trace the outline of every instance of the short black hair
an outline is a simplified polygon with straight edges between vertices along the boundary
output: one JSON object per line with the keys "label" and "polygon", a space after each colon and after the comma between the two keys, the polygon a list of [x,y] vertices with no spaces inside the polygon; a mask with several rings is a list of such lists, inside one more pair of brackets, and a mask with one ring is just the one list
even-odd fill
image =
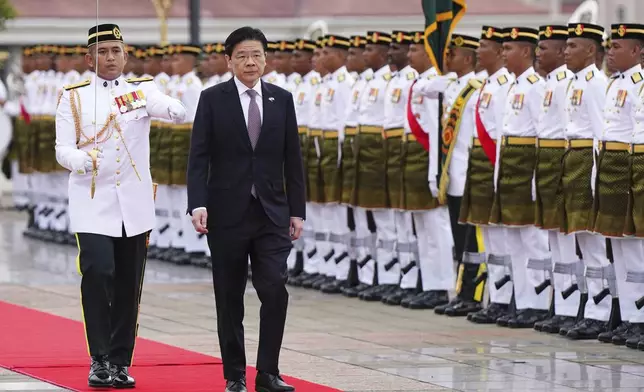
{"label": "short black hair", "polygon": [[224,45],[225,47],[225,55],[232,56],[233,49],[241,42],[250,40],[255,41],[259,41],[262,45],[265,52],[267,50],[268,42],[264,34],[261,30],[247,26],[236,29],[230,34],[225,41]]}

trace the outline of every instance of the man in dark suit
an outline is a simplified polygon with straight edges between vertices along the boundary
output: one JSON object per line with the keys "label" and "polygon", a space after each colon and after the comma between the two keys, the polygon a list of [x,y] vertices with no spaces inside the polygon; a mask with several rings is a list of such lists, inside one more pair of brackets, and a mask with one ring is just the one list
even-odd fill
{"label": "man in dark suit", "polygon": [[288,294],[285,287],[287,276],[286,260],[295,239],[299,238],[305,216],[305,199],[304,178],[297,124],[292,95],[282,88],[260,81],[265,65],[267,41],[262,31],[248,27],[243,27],[231,33],[225,43],[226,59],[235,76],[230,80],[202,91],[193,128],[187,178],[189,212],[196,230],[207,234],[212,255],[213,277],[218,323],[218,334],[228,392],[246,392],[244,338],[243,327],[244,305],[243,300],[247,277],[248,255],[251,259],[252,281],[261,302],[256,387],[257,392],[294,391],[279,375],[278,363],[287,311]]}

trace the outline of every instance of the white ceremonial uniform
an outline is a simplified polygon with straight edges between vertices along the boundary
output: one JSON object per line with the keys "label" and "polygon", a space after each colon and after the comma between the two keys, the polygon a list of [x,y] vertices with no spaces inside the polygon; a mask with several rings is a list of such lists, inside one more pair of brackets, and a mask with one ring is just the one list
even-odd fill
{"label": "white ceremonial uniform", "polygon": [[284,88],[284,87],[286,83],[286,79],[285,75],[277,72],[278,71],[273,70],[267,74],[263,76],[262,75],[262,80],[265,82],[273,84],[278,86]]}
{"label": "white ceremonial uniform", "polygon": [[[511,260],[516,309],[520,310],[524,309],[545,310],[549,309],[549,292],[545,289],[539,296],[533,289],[547,279],[544,271],[527,270],[527,264],[530,259],[542,260],[550,258],[547,232],[530,225],[521,227],[513,226],[507,226],[506,233],[506,249]],[[533,67],[529,67],[513,82],[507,95],[502,129],[498,136],[536,137],[538,122],[540,118],[545,91],[544,87],[545,83],[535,72]],[[497,159],[495,166],[495,185],[498,185],[498,174],[500,159]],[[497,138],[497,157],[500,157],[501,140]],[[514,104],[518,99],[523,103],[518,107]],[[533,180],[533,201],[535,194],[535,185]]]}
{"label": "white ceremonial uniform", "polygon": [[[351,97],[351,101],[347,108],[346,127],[352,127],[357,128],[359,124],[360,105],[362,96],[366,90],[367,83],[372,79],[374,75],[373,70],[369,68],[358,75],[352,87]],[[367,238],[373,238],[367,227],[366,210],[353,206],[354,219],[356,226],[355,236],[357,241],[365,242]],[[361,283],[371,285],[373,281],[373,269],[369,270],[366,268],[358,268],[358,278]],[[366,248],[357,246],[350,250],[357,261],[363,260],[368,254]],[[359,219],[363,227],[368,229],[361,233],[362,237],[358,236],[357,224]]]}
{"label": "white ceremonial uniform", "polygon": [[[632,323],[644,323],[644,309],[633,308],[632,305],[644,295],[644,257],[637,259],[633,257],[625,267],[627,277],[625,281],[621,283],[622,288],[618,288],[621,297],[620,301],[631,302],[625,305],[628,313],[629,311],[628,320]],[[634,80],[641,79],[636,85],[637,96],[635,103],[632,107],[635,126],[633,130],[633,145],[644,145],[644,96],[643,92],[644,88],[644,70],[639,73],[643,76]],[[644,254],[644,243],[640,237],[639,240],[640,244]],[[632,169],[633,173],[637,172],[639,168],[634,166]],[[615,269],[619,269],[616,265]],[[623,316],[622,320],[625,320]]]}
{"label": "white ceremonial uniform", "polygon": [[[55,222],[56,218],[59,213],[58,207],[65,202],[60,200],[57,183],[57,179],[60,179],[59,173],[53,171],[40,174],[40,181],[41,187],[39,191],[43,205],[49,210],[42,217],[40,229],[51,230],[55,229]],[[43,106],[42,113],[50,122],[54,117],[56,113],[57,97],[57,89],[59,78],[61,81],[64,75],[53,70],[49,70],[44,74],[43,85],[44,89],[41,102]],[[54,125],[48,122],[52,127]]]}
{"label": "white ceremonial uniform", "polygon": [[295,72],[294,72],[289,75],[285,77],[285,81],[284,86],[280,86],[291,93],[292,93],[296,90],[297,86],[302,82],[302,78],[300,74]]}
{"label": "white ceremonial uniform", "polygon": [[[379,269],[379,281],[383,284],[400,284],[402,289],[415,288],[417,284],[417,274],[414,280],[412,274],[405,274],[406,280],[400,270],[416,260],[415,253],[412,248],[416,246],[416,239],[413,232],[412,213],[406,211],[389,209],[385,211],[388,216],[387,224],[383,227],[381,240],[397,243],[397,251],[392,252],[390,247],[378,248],[377,260],[386,260]],[[396,73],[392,78],[387,87],[384,107],[385,121],[384,126],[385,130],[392,129],[405,128],[406,120],[406,109],[411,85],[418,78],[418,72],[408,65]],[[383,266],[393,258],[397,258],[398,262],[387,271]],[[392,143],[403,143],[402,137],[392,139]],[[392,203],[398,204],[398,200]],[[405,133],[410,133],[409,129]]]}
{"label": "white ceremonial uniform", "polygon": [[[177,186],[173,185],[171,188],[173,207],[173,218],[177,215],[182,224],[182,231],[183,233],[181,243],[187,253],[200,252],[206,253],[208,248],[207,237],[196,232],[193,227],[190,215],[185,214],[187,207],[187,188],[185,185]],[[177,98],[183,103],[187,111],[187,115],[184,121],[185,124],[193,124],[200,96],[203,89],[203,84],[194,72],[190,72],[180,77],[176,90]]]}
{"label": "white ceremonial uniform", "polygon": [[[567,90],[565,101],[565,107],[568,119],[565,129],[565,136],[567,140],[583,139],[592,139],[596,147],[603,129],[603,121],[602,112],[605,105],[607,82],[605,75],[597,69],[594,63],[574,75]],[[603,289],[602,270],[612,268],[606,256],[606,242],[603,236],[585,231],[566,236],[557,235],[562,264],[570,264],[578,259],[574,241],[576,237],[583,259],[578,268],[585,268],[587,277],[585,279],[588,294],[591,298]],[[602,321],[608,321],[611,310],[611,301],[607,297],[597,305],[591,299],[586,303],[584,317],[590,319]],[[579,297],[579,291],[565,301],[558,292],[556,298],[560,301],[555,303],[557,314],[561,314],[559,308],[569,316],[576,316],[580,300],[570,301]],[[556,279],[564,279],[564,290],[573,284],[571,274],[556,274]],[[594,163],[590,180],[591,188],[586,191],[593,193],[594,188],[596,168]],[[592,270],[598,271],[600,278],[593,277]],[[551,234],[551,249],[553,239]],[[553,252],[553,257],[557,254]]]}
{"label": "white ceremonial uniform", "polygon": [[[529,262],[528,269],[553,271],[554,277],[553,288],[556,315],[565,316],[575,316],[578,311],[580,294],[578,291],[564,300],[561,292],[567,289],[572,283],[570,274],[554,273],[555,269],[559,271],[570,268],[563,265],[572,266],[579,261],[576,252],[574,235],[567,235],[558,229],[547,230],[552,258],[551,262],[543,262],[531,265]],[[567,93],[575,75],[567,69],[566,65],[562,65],[549,73],[546,77],[544,99],[542,105],[541,114],[537,129],[538,140],[551,139],[561,140],[565,138],[565,130],[566,124],[569,119]]]}
{"label": "white ceremonial uniform", "polygon": [[[309,113],[308,126],[309,130],[318,130],[322,128],[323,121],[321,108],[325,86],[331,76],[328,74],[319,79],[315,78],[311,78],[311,92],[312,96],[309,103]],[[330,246],[328,242],[324,241],[315,241],[316,250],[307,261],[310,269],[316,269],[318,274],[329,276],[335,276],[333,271],[327,271],[327,264],[323,258],[330,250]],[[306,214],[307,218],[305,222],[309,222],[314,232],[314,237],[321,238],[325,235],[324,230],[323,206],[319,203],[315,202],[310,202],[306,204]],[[314,160],[319,160],[321,155],[321,142],[317,137],[309,136],[309,143],[313,143],[315,148],[316,153],[315,157],[308,156],[308,165],[312,165]]]}
{"label": "white ceremonial uniform", "polygon": [[[297,121],[299,130],[304,131],[308,130],[312,109],[312,102],[314,99],[314,90],[320,82],[320,74],[313,70],[303,76],[303,83],[299,83],[293,94]],[[287,265],[290,270],[295,266],[297,251],[303,251],[304,255],[304,272],[311,274],[318,272],[317,267],[312,261],[308,259],[307,254],[315,249],[315,230],[307,213],[309,219],[305,219],[301,242],[297,241],[287,260]],[[307,154],[307,150],[303,150],[301,154]],[[305,175],[308,175],[307,169],[305,167]],[[310,203],[307,202],[307,211]]]}
{"label": "white ceremonial uniform", "polygon": [[[418,254],[417,267],[413,268],[401,277],[401,288],[412,288],[416,287],[419,269],[420,271],[423,291],[445,291],[453,289],[455,278],[452,250],[453,245],[448,206],[439,206],[434,209],[426,211],[415,211],[411,213],[416,230]],[[429,135],[429,150],[428,160],[435,160],[437,165],[439,147],[436,143],[439,139],[438,115],[439,111],[438,99],[425,97],[416,90],[414,90],[410,101],[412,113],[416,118],[423,131]],[[419,80],[430,80],[438,75],[434,67],[417,76]],[[407,109],[405,106],[405,133],[410,135],[411,131],[406,115]],[[406,222],[406,229],[402,230],[400,224],[397,228],[399,233],[411,230],[410,222]],[[401,267],[406,266],[401,263]]]}
{"label": "white ceremonial uniform", "polygon": [[[156,218],[156,228],[151,232],[149,245],[162,249],[168,249],[171,245],[171,241],[173,237],[172,222],[172,200],[170,194],[170,187],[166,184],[158,184],[155,203],[157,213]],[[168,85],[170,84],[171,78],[167,73],[161,72],[154,77],[153,81],[159,90],[164,94],[169,95]],[[152,118],[153,122],[167,123],[171,121],[161,118]]]}
{"label": "white ceremonial uniform", "polygon": [[209,78],[203,86],[204,90],[208,88],[218,84],[222,82],[228,81],[232,76],[231,72],[226,72],[225,74],[221,75],[214,75]]}
{"label": "white ceremonial uniform", "polygon": [[[392,73],[388,64],[373,72],[373,79],[368,80],[365,87],[365,91],[372,91],[375,93],[367,94],[362,93],[360,97],[358,123],[362,126],[372,126],[383,127],[385,123],[384,108],[387,86],[392,77]],[[373,259],[364,264],[360,277],[360,281],[365,284],[372,285],[374,281],[375,268],[377,267],[379,272],[384,269],[384,265],[390,261],[388,260],[376,261],[381,252],[377,249],[377,254],[372,256]],[[367,210],[361,207],[354,207],[354,219],[356,227],[356,235],[357,239],[370,237],[372,233],[370,232],[367,221]],[[378,210],[372,210],[373,216],[376,226],[376,241],[379,242],[383,236],[382,227],[390,226],[394,224],[391,220],[390,215],[386,209],[380,209]],[[359,254],[370,255],[372,250],[364,246],[358,249]],[[384,284],[379,276],[378,284]],[[397,285],[398,281],[388,283]],[[391,231],[391,228],[385,230]]]}
{"label": "white ceremonial uniform", "polygon": [[[71,229],[74,233],[90,233],[114,237],[121,237],[124,229],[128,238],[154,229],[155,218],[152,181],[149,166],[149,133],[151,116],[170,119],[172,111],[180,118],[186,113],[181,104],[161,93],[154,83],[128,84],[122,76],[110,82],[94,76],[88,85],[65,91],[62,96],[56,115],[56,158],[61,165],[71,171],[69,178],[69,209]],[[85,163],[89,151],[95,146],[92,140],[96,131],[100,132],[105,125],[105,134],[97,136],[103,157],[99,159],[94,199],[90,197],[92,173],[85,170]],[[134,91],[143,92],[145,105],[125,113],[120,112],[116,98]],[[81,129],[76,129],[72,105],[77,105],[82,102],[78,116]],[[80,140],[76,139],[77,131],[81,133]],[[97,111],[94,117],[94,107]]]}
{"label": "white ceremonial uniform", "polygon": [[[504,66],[486,79],[479,93],[478,110],[481,121],[491,139],[496,141],[503,125],[506,98],[514,78]],[[502,279],[506,274],[506,267],[502,262],[507,254],[505,227],[490,225],[479,225],[483,237],[485,252],[488,257],[487,267],[488,271],[488,282],[496,282]],[[512,282],[509,282],[499,289],[493,284],[488,285],[490,302],[505,305],[510,303],[512,295]],[[474,132],[474,139],[478,139],[478,133]],[[476,120],[476,111],[474,115]]]}
{"label": "white ceremonial uniform", "polygon": [[[330,75],[323,91],[321,106],[321,127],[324,133],[331,132],[337,132],[338,136],[336,145],[338,156],[336,167],[341,171],[342,153],[342,144],[344,140],[344,130],[348,113],[346,109],[351,103],[352,86],[354,82],[344,65]],[[333,257],[327,262],[327,271],[332,272],[332,276],[341,281],[347,279],[350,267],[350,257],[345,257],[337,263],[336,258],[348,251],[350,231],[348,225],[348,211],[347,207],[336,202],[321,204],[323,230],[328,236],[329,248],[333,250]]]}
{"label": "white ceremonial uniform", "polygon": [[[641,121],[641,112],[636,111],[641,107],[641,93],[643,82],[643,70],[639,64],[626,71],[613,75],[609,84],[603,113],[604,125],[600,141],[615,141],[625,143],[642,143],[643,139],[639,132],[641,128],[637,121]],[[616,278],[622,321],[644,322],[642,311],[637,309],[635,302],[642,295],[641,284],[628,281],[629,272],[636,271],[641,268],[644,257],[644,247],[641,239],[620,237],[611,239],[614,260],[613,265]]]}

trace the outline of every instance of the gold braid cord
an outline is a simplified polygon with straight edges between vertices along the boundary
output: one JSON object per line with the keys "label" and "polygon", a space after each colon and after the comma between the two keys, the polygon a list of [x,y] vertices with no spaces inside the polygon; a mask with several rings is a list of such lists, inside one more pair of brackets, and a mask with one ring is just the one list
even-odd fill
{"label": "gold braid cord", "polygon": [[[111,112],[102,128],[96,135],[95,137],[89,137],[83,132],[81,124],[81,102],[79,94],[74,90],[70,90],[70,104],[76,130],[76,134],[77,148],[80,149],[91,144],[96,140],[96,144],[100,144],[104,143],[111,138],[115,129],[120,136],[137,178],[141,181],[141,178],[131,154],[127,145],[121,129],[116,119],[116,114],[112,113]],[[85,140],[81,142],[81,137]]]}

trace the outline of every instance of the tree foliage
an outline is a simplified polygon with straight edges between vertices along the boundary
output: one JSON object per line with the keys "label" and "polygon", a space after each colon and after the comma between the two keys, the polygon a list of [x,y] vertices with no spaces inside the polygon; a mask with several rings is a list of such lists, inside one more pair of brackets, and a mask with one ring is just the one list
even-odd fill
{"label": "tree foliage", "polygon": [[6,21],[13,19],[17,16],[17,12],[14,7],[11,0],[0,0],[0,30],[4,30]]}

